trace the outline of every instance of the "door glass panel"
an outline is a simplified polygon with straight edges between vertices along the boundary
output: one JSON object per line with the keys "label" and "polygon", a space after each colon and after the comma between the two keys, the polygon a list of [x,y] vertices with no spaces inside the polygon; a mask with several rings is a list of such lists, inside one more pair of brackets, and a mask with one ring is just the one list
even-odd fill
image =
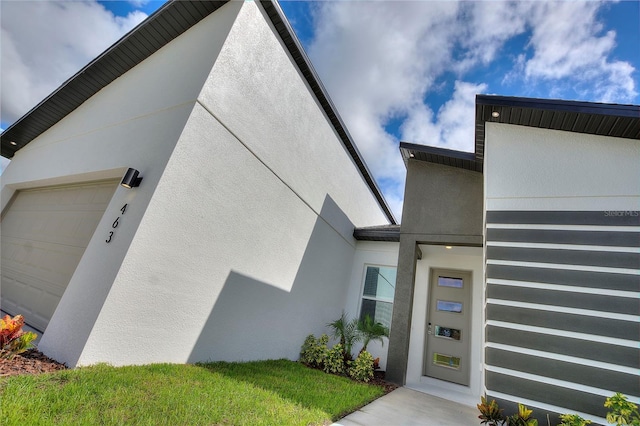
{"label": "door glass panel", "polygon": [[437,310],[440,311],[457,313],[461,313],[462,311],[463,305],[461,302],[441,300],[437,300]]}
{"label": "door glass panel", "polygon": [[461,330],[457,329],[446,327],[436,325],[435,328],[435,335],[441,337],[459,341],[461,337]]}
{"label": "door glass panel", "polygon": [[434,352],[433,355],[433,364],[438,366],[450,368],[455,369],[460,369],[460,358],[449,355],[446,355]]}
{"label": "door glass panel", "polygon": [[459,288],[463,288],[463,279],[461,278],[455,278],[442,276],[438,276],[438,286],[444,287]]}

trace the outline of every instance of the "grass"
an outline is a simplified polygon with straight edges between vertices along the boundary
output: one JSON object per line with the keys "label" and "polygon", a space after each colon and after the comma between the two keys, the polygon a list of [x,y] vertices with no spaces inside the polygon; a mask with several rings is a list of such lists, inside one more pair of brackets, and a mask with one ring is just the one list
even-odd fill
{"label": "grass", "polygon": [[213,363],[193,365],[157,364],[143,366],[115,367],[100,365],[33,376],[17,376],[0,379],[0,417],[3,425],[76,425],[80,424],[103,425],[315,425],[328,424],[382,395],[382,387],[354,382],[346,378],[330,375],[287,360],[241,363]]}

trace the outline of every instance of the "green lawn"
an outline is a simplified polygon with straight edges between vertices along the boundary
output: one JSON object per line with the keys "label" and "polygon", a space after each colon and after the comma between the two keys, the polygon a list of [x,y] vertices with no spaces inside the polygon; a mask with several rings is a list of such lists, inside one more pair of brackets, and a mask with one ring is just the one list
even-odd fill
{"label": "green lawn", "polygon": [[317,425],[328,424],[382,395],[382,387],[353,382],[346,378],[326,374],[286,360],[243,363],[216,363],[193,365],[159,364],[116,368],[102,365],[34,376],[17,376],[0,379],[0,417],[2,425],[123,425]]}

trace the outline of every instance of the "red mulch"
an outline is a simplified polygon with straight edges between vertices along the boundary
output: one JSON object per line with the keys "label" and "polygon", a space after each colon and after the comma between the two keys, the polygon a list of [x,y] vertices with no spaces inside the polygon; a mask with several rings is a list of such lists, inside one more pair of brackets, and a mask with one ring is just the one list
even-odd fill
{"label": "red mulch", "polygon": [[36,349],[31,349],[23,353],[15,356],[11,359],[0,359],[0,377],[11,376],[25,374],[38,374],[67,369],[67,366],[52,359],[47,357]]}

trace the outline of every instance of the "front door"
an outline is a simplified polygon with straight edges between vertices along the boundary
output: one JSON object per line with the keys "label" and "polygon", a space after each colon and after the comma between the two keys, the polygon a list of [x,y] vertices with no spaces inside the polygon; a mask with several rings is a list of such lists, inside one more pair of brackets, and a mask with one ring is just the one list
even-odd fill
{"label": "front door", "polygon": [[431,269],[428,317],[424,367],[424,375],[434,378],[468,386],[470,373],[470,339],[471,297],[471,273],[464,271],[437,269]]}

